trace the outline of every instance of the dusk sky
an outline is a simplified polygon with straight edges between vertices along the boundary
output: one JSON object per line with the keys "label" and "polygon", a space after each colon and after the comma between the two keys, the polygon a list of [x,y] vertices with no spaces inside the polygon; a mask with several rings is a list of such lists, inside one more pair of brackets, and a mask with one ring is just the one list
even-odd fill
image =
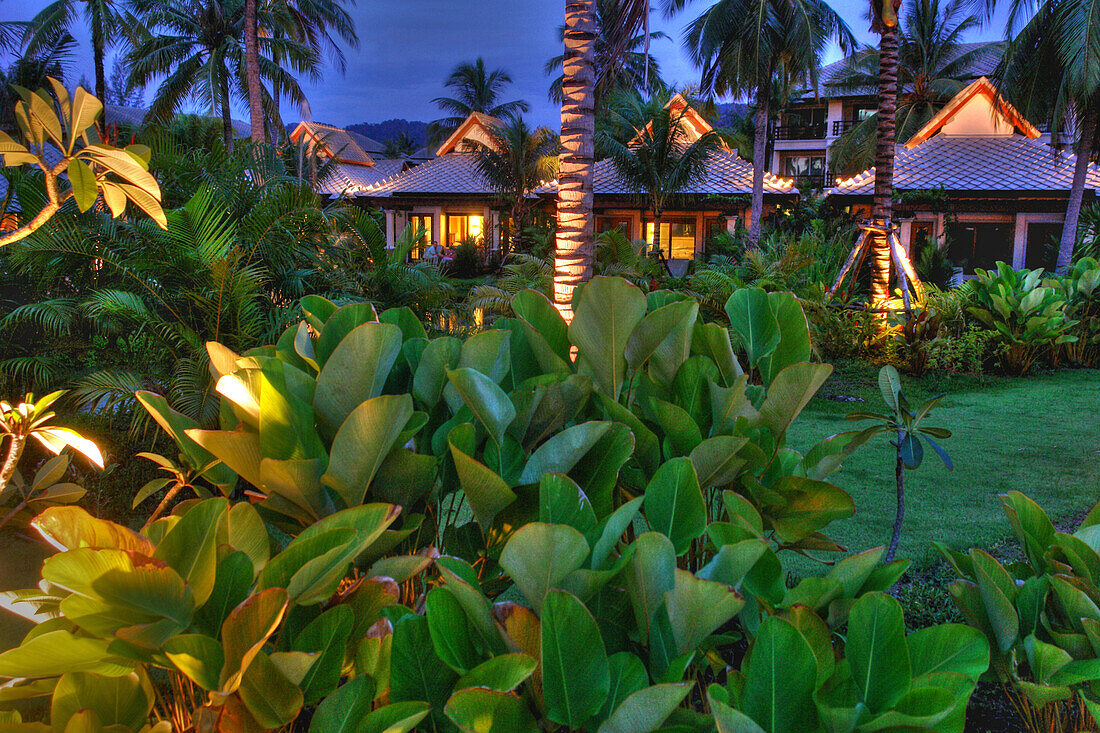
{"label": "dusk sky", "polygon": [[[323,81],[306,85],[314,120],[340,125],[362,122],[377,122],[396,117],[429,121],[440,115],[430,100],[444,94],[443,80],[457,63],[483,56],[490,67],[504,66],[515,78],[508,99],[521,98],[530,102],[532,121],[555,126],[559,110],[546,98],[549,78],[544,72],[544,62],[561,51],[557,35],[563,12],[563,0],[361,0],[352,10],[360,40],[359,49],[346,49],[347,73],[328,70]],[[668,34],[671,39],[654,42],[652,53],[661,65],[665,80],[681,85],[697,82],[697,73],[681,49],[682,28],[708,6],[711,0],[695,0],[678,16],[668,21],[655,12],[653,27]],[[833,3],[862,42],[874,41],[863,15],[867,0],[837,0]],[[47,0],[0,0],[0,19],[26,20],[47,4]],[[83,25],[78,25],[75,34],[82,45],[72,80],[93,76],[88,35]],[[967,40],[992,40],[1000,37],[1003,29],[997,24],[971,35]],[[838,59],[839,52],[832,48],[825,61]],[[287,122],[293,122],[295,114],[284,106]],[[236,105],[236,116],[244,117],[244,109]]]}

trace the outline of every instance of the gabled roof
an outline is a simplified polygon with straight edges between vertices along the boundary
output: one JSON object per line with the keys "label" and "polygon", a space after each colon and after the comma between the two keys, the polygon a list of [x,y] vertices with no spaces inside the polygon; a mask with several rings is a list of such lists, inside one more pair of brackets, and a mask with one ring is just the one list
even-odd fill
{"label": "gabled roof", "polygon": [[[1046,144],[1018,135],[968,137],[938,134],[913,147],[897,146],[894,164],[894,188],[900,190],[924,190],[942,188],[948,191],[994,192],[998,191],[1031,192],[1068,191],[1071,187],[1076,158],[1073,154],[1063,153]],[[874,172],[873,168],[841,182],[829,192],[838,195],[874,195]],[[1085,187],[1100,190],[1100,167],[1091,164]]]}
{"label": "gabled roof", "polygon": [[356,137],[360,137],[365,141],[370,139],[363,136],[355,136],[342,128],[309,121],[301,121],[290,134],[290,139],[295,142],[308,142],[316,145],[323,154],[341,163],[356,165],[373,166],[375,161]]}
{"label": "gabled roof", "polygon": [[[1038,141],[1039,131],[1010,105],[1002,100],[987,78],[981,77],[962,90],[906,144],[896,146],[894,162],[894,188],[901,190],[941,189],[958,192],[1040,192],[1067,191],[1071,188],[1076,157]],[[829,192],[840,195],[873,195],[874,168],[837,183]],[[1086,188],[1100,188],[1100,167],[1090,164]]]}
{"label": "gabled roof", "polygon": [[[671,115],[679,115],[679,121],[687,133],[689,142],[693,143],[707,133],[713,131],[713,127],[687,100],[682,94],[678,93],[664,106],[671,111]],[[642,135],[652,130],[653,122],[649,121],[641,133],[640,131],[630,143],[636,143]],[[726,147],[723,140],[722,146]]]}
{"label": "gabled roof", "polygon": [[[719,151],[712,154],[708,162],[705,175],[681,193],[685,195],[723,195],[750,194],[752,190],[753,166],[730,151]],[[627,184],[618,174],[612,161],[606,158],[595,165],[593,188],[595,195],[622,195],[637,194],[637,190]],[[764,177],[764,192],[771,194],[786,194],[792,191],[793,181],[765,172]]]}
{"label": "gabled roof", "polygon": [[962,90],[946,105],[919,131],[906,143],[906,147],[911,148],[923,142],[943,130],[969,108],[992,118],[988,122],[991,130],[1018,130],[1026,137],[1034,139],[1040,137],[1040,132],[1017,111],[1014,107],[1002,98],[987,77],[981,76]]}
{"label": "gabled roof", "polygon": [[462,144],[465,140],[470,139],[485,144],[491,144],[491,130],[502,123],[499,119],[477,111],[470,114],[441,146],[436,152],[436,156],[443,156],[455,152],[461,152]]}

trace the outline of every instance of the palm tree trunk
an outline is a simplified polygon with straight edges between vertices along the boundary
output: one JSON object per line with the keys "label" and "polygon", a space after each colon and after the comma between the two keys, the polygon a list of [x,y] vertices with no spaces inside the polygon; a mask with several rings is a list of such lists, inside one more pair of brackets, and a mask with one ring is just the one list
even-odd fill
{"label": "palm tree trunk", "polygon": [[1089,106],[1080,117],[1079,136],[1076,153],[1076,162],[1059,248],[1056,269],[1057,274],[1066,274],[1072,261],[1078,226],[1079,215],[1082,204],[1085,183],[1097,125],[1097,109],[1093,106]]}
{"label": "palm tree trunk", "polygon": [[756,108],[754,126],[753,157],[753,173],[751,203],[751,219],[748,237],[748,246],[754,248],[759,246],[762,230],[764,173],[767,166],[766,159],[766,151],[770,110],[770,89],[771,81],[770,74],[764,74],[757,88]]}
{"label": "palm tree trunk", "polygon": [[[91,3],[91,28],[95,82],[95,95],[103,104],[107,104],[106,91],[105,68],[105,36],[104,21],[98,3]],[[105,129],[105,114],[97,120],[97,128],[102,133]]]}
{"label": "palm tree trunk", "polygon": [[265,137],[259,62],[258,37],[257,0],[245,0],[244,14],[245,36],[245,61],[250,115],[251,139],[255,142],[263,142]]}
{"label": "palm tree trunk", "polygon": [[661,227],[663,215],[662,211],[658,209],[654,209],[654,234],[652,246],[653,250],[652,250],[659,258],[661,255]]}
{"label": "palm tree trunk", "polygon": [[[898,48],[898,28],[896,24],[880,30],[880,52],[875,171],[875,181],[872,217],[888,221],[892,220],[893,173],[895,150],[895,121],[897,97]],[[871,304],[875,310],[885,314],[885,303],[889,296],[891,257],[889,245],[886,236],[876,236],[872,242],[872,267]]]}
{"label": "palm tree trunk", "polygon": [[228,70],[223,67],[223,72],[220,86],[219,95],[220,108],[223,127],[223,141],[227,152],[231,152],[233,148],[234,130],[233,126],[229,101],[229,87]]}
{"label": "palm tree trunk", "polygon": [[593,207],[594,133],[595,120],[594,109],[594,59],[596,32],[595,0],[566,0],[561,121],[561,154],[559,164],[554,286],[555,305],[568,322],[572,319],[572,297],[576,288],[591,276],[594,244]]}

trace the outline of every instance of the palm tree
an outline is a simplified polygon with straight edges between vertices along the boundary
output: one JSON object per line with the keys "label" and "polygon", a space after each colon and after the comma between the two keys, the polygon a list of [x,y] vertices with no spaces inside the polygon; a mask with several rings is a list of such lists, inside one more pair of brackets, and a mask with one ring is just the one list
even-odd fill
{"label": "palm tree", "polygon": [[[702,69],[702,85],[705,91],[718,94],[752,95],[755,103],[755,126],[753,160],[752,218],[748,239],[753,246],[759,243],[762,225],[764,172],[767,166],[765,155],[775,79],[783,79],[786,87],[795,79],[807,79],[815,88],[821,56],[831,41],[836,40],[844,51],[854,47],[854,37],[843,19],[823,0],[719,0],[689,25],[686,39],[695,63]],[[666,13],[676,12],[686,4],[686,0],[666,0]]]}
{"label": "palm tree", "polygon": [[619,177],[645,199],[653,215],[654,235],[653,248],[657,253],[661,250],[660,232],[663,212],[672,198],[705,176],[708,160],[721,149],[721,139],[715,131],[709,131],[694,141],[690,140],[684,121],[687,108],[674,110],[671,106],[652,100],[634,104],[618,112],[620,135],[604,131],[598,134],[597,140],[602,152],[610,159]]}
{"label": "palm tree", "polygon": [[[657,62],[650,59],[647,78],[647,45],[644,33],[631,35],[624,43],[624,48],[618,51],[613,46],[612,29],[620,23],[622,10],[627,0],[596,0],[596,19],[597,25],[594,63],[596,76],[595,103],[597,111],[603,109],[608,101],[617,95],[629,91],[648,97],[664,86]],[[562,66],[563,56],[559,55],[550,59],[545,66],[546,73],[556,75],[549,89],[549,98],[558,104],[562,103]],[[663,32],[649,33],[649,40],[668,38]],[[559,34],[564,41],[565,27],[559,28]]]}
{"label": "palm tree", "polygon": [[[221,117],[226,148],[232,148],[233,130],[230,107],[231,97],[244,98],[247,94],[242,41],[244,17],[241,0],[168,0],[162,3],[151,0],[133,0],[142,22],[133,19],[135,37],[132,50],[127,54],[133,85],[143,87],[155,79],[161,79],[150,109],[150,117],[164,119],[176,112],[187,99],[195,99]],[[260,57],[260,76],[275,83],[295,100],[304,103],[304,94],[293,74],[272,60],[272,55],[289,60],[294,69],[308,71],[317,70],[319,63],[318,54],[310,48],[291,39],[266,36],[257,39],[264,53]]]}
{"label": "palm tree", "polygon": [[445,81],[445,88],[457,90],[454,97],[438,97],[431,101],[450,116],[432,122],[429,128],[429,137],[437,142],[450,134],[474,111],[498,118],[529,112],[529,104],[524,100],[500,101],[505,87],[512,83],[512,77],[504,68],[498,68],[488,72],[483,59],[479,57],[473,63],[465,62],[459,64]]}
{"label": "palm tree", "polygon": [[91,34],[95,81],[95,96],[100,99],[106,99],[105,53],[121,26],[119,14],[114,0],[54,0],[35,15],[26,27],[26,54],[36,57],[42,50],[50,47],[62,32],[70,32],[78,10],[81,6]]}
{"label": "palm tree", "polygon": [[1008,45],[996,75],[1000,91],[1026,118],[1051,120],[1054,133],[1069,131],[1076,133],[1076,164],[1058,252],[1056,271],[1066,273],[1072,261],[1089,160],[1100,147],[1097,141],[1098,118],[1100,114],[1100,41],[1095,32],[1100,5],[1099,0],[1043,0],[1035,14]]}
{"label": "palm tree", "polygon": [[398,134],[385,141],[382,152],[383,156],[388,159],[407,158],[411,156],[420,147],[415,139],[406,131],[403,131]]}
{"label": "palm tree", "polygon": [[[963,47],[963,36],[980,25],[981,17],[967,11],[968,0],[947,0],[943,7],[940,0],[906,0],[904,7],[904,26],[899,32],[898,86],[902,91],[898,98],[895,116],[896,140],[904,142],[923,127],[942,107],[962,89],[978,63],[1001,54],[1003,44],[991,43],[975,47]],[[878,116],[871,115],[836,140],[830,151],[831,166],[840,174],[851,174],[874,166]],[[868,46],[847,58],[833,85],[843,90],[858,91],[876,86],[880,60],[878,49]]]}
{"label": "palm tree", "polygon": [[[259,32],[261,28],[261,13],[266,16],[262,24],[264,33],[277,38],[290,39],[311,49],[319,56],[327,52],[331,65],[343,75],[346,68],[346,60],[335,35],[352,48],[359,47],[353,19],[344,7],[345,0],[267,0],[261,4],[259,0],[245,0],[245,34],[247,82],[249,93],[251,135],[254,140],[264,138],[264,119],[278,136],[286,136],[279,112],[279,103],[283,94],[277,80],[273,80],[270,98],[264,94],[259,66]],[[272,62],[279,64],[286,60],[273,48]]]}
{"label": "palm tree", "polygon": [[59,30],[56,38],[49,42],[38,45],[36,53],[18,56],[6,69],[0,69],[0,130],[12,134],[16,134],[15,105],[21,98],[14,87],[18,86],[28,89],[43,89],[49,87],[49,76],[61,80],[64,76],[64,70],[71,62],[77,43],[66,30]]}
{"label": "palm tree", "polygon": [[541,127],[532,130],[521,117],[512,117],[489,130],[490,143],[476,146],[477,165],[480,172],[507,203],[512,234],[508,242],[502,236],[502,265],[510,249],[520,249],[522,235],[538,203],[532,192],[540,186],[553,178],[557,167],[558,139],[552,131]]}

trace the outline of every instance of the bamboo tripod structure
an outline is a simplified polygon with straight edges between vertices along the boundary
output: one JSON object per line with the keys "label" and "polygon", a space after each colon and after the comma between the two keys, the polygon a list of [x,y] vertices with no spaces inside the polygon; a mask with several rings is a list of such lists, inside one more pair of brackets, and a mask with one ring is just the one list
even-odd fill
{"label": "bamboo tripod structure", "polygon": [[828,302],[837,292],[848,274],[854,282],[877,236],[885,237],[889,247],[907,319],[912,317],[912,302],[910,289],[919,302],[923,300],[924,288],[900,241],[897,225],[888,220],[877,218],[862,220],[859,225],[861,232],[854,247],[849,254],[834,283],[826,292],[825,301]]}

